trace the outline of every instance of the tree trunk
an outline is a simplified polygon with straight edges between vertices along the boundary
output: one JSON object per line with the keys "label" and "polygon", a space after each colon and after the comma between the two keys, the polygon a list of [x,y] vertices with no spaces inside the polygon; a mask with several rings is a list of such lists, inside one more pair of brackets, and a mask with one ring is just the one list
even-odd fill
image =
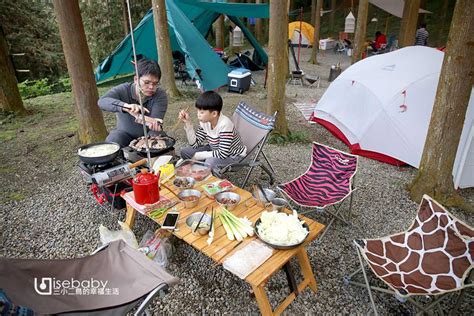
{"label": "tree trunk", "polygon": [[401,22],[400,28],[399,43],[399,47],[403,47],[410,46],[414,45],[417,26],[419,7],[420,9],[420,0],[405,0],[405,3],[403,11],[403,16]]}
{"label": "tree trunk", "polygon": [[444,28],[445,28],[446,12],[447,14],[449,4],[449,0],[443,0],[443,4],[440,13],[440,22],[437,37],[437,42],[438,46],[445,46],[445,44],[443,40]]}
{"label": "tree trunk", "polygon": [[22,114],[26,112],[18,89],[17,82],[13,65],[11,61],[9,53],[8,44],[2,28],[0,24],[0,27],[0,99],[0,111],[10,111]]}
{"label": "tree trunk", "polygon": [[321,16],[322,0],[317,0],[316,8],[315,13],[314,35],[313,42],[312,51],[310,61],[313,64],[318,64],[317,58],[317,54],[319,49],[320,29],[321,23]]}
{"label": "tree trunk", "polygon": [[54,8],[59,27],[63,49],[70,78],[75,101],[76,112],[79,120],[79,128],[78,135],[80,143],[85,144],[104,140],[107,134],[102,113],[97,104],[98,98],[98,92],[94,77],[89,50],[87,43],[78,2],[77,0],[64,1],[58,0],[53,0]]}
{"label": "tree trunk", "polygon": [[[258,42],[259,42],[262,46],[265,40],[264,37],[265,29],[264,24],[264,20],[259,18],[257,19],[256,20],[256,29],[255,34],[256,32],[256,38]],[[258,4],[261,4],[265,2],[262,0],[256,0],[257,5]]]}
{"label": "tree trunk", "polygon": [[354,39],[354,46],[352,58],[352,64],[353,64],[362,59],[362,55],[366,48],[365,44],[366,36],[366,32],[368,11],[368,7],[369,1],[367,0],[360,0],[359,3],[357,17],[355,38]]}
{"label": "tree trunk", "polygon": [[288,22],[287,18],[288,6],[288,0],[270,1],[269,51],[268,74],[268,83],[267,112],[272,114],[276,111],[278,111],[276,126],[275,131],[280,134],[286,136],[288,135],[288,128],[285,111],[286,95],[285,96],[286,81],[285,64],[288,68],[288,59],[285,55],[285,52],[288,52],[288,44],[287,39],[288,35],[287,26]]}
{"label": "tree trunk", "polygon": [[125,36],[127,36],[130,32],[129,26],[128,13],[126,0],[122,0],[121,2],[122,10],[122,23]]}
{"label": "tree trunk", "polygon": [[[330,9],[331,11],[329,17],[329,24],[330,34],[334,35],[335,29],[335,18],[336,4],[336,0],[331,0],[330,5]],[[337,39],[338,37],[338,33],[336,37]]]}
{"label": "tree trunk", "polygon": [[410,186],[410,192],[413,200],[420,201],[423,194],[427,194],[447,206],[458,206],[473,209],[471,204],[470,208],[455,192],[452,174],[453,166],[474,81],[474,51],[472,45],[474,41],[474,0],[458,0],[455,7],[444,58],[431,119],[418,173]]}
{"label": "tree trunk", "polygon": [[165,0],[152,0],[153,13],[153,17],[155,28],[155,32],[158,54],[159,64],[161,69],[162,77],[160,81],[162,84],[164,89],[170,97],[176,97],[181,95],[176,86],[173,64],[170,40],[169,35]]}
{"label": "tree trunk", "polygon": [[215,26],[216,46],[217,47],[223,49],[225,48],[225,38],[224,21],[224,17],[223,15],[219,16],[219,17],[214,24]]}
{"label": "tree trunk", "polygon": [[315,21],[316,14],[317,0],[311,0],[311,25],[315,26],[316,20]]}

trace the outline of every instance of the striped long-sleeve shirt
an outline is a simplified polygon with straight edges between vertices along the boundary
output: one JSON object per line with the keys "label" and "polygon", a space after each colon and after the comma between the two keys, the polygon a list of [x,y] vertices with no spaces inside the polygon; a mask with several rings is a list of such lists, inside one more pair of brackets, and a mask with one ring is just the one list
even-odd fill
{"label": "striped long-sleeve shirt", "polygon": [[427,42],[429,35],[428,31],[424,28],[420,28],[416,31],[415,44],[416,45],[427,46],[428,44]]}
{"label": "striped long-sleeve shirt", "polygon": [[235,156],[246,156],[246,147],[242,142],[241,138],[232,121],[226,116],[221,113],[215,128],[211,128],[211,122],[201,123],[200,121],[198,129],[194,131],[193,127],[184,125],[189,144],[195,148],[203,146],[207,143],[211,146],[211,151],[196,152],[195,158],[199,160],[204,160],[211,157],[215,157],[220,159],[224,159]]}

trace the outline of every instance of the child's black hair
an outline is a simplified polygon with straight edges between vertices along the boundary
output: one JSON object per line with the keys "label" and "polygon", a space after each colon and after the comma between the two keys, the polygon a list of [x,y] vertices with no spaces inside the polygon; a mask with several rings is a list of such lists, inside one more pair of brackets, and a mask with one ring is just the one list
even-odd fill
{"label": "child's black hair", "polygon": [[222,110],[223,105],[223,101],[220,95],[217,93],[213,91],[207,91],[200,95],[197,99],[195,105],[196,108],[202,110],[217,111],[220,113]]}
{"label": "child's black hair", "polygon": [[153,60],[146,59],[142,59],[138,61],[138,75],[140,79],[143,76],[149,75],[153,75],[159,79],[161,79],[161,70],[157,62]]}

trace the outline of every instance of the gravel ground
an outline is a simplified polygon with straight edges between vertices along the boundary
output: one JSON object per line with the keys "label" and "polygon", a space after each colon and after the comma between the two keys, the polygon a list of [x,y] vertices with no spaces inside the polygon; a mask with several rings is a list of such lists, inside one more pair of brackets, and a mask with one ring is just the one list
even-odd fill
{"label": "gravel ground", "polygon": [[[285,310],[289,314],[364,314],[369,310],[368,296],[365,290],[343,284],[342,277],[360,266],[351,240],[358,238],[373,238],[398,232],[408,227],[416,213],[417,203],[411,201],[405,187],[415,177],[416,169],[408,167],[399,168],[361,157],[356,182],[357,189],[353,203],[354,227],[345,226],[337,222],[327,234],[322,244],[313,243],[306,247],[318,285],[317,293],[306,290]],[[125,219],[125,211],[112,211],[99,207],[89,192],[78,170],[75,152],[78,145],[72,138],[60,140],[64,153],[64,164],[56,168],[46,177],[35,180],[30,184],[37,186],[32,195],[21,201],[2,203],[0,209],[1,255],[5,257],[34,258],[70,258],[86,256],[100,244],[98,228],[101,223],[111,229],[118,229],[117,221]],[[242,314],[257,314],[259,310],[247,284],[221,267],[213,265],[211,260],[180,240],[172,239],[175,251],[168,269],[173,274],[181,279],[181,284],[177,286],[162,300],[156,300],[152,307],[154,314],[207,314],[211,313]],[[331,52],[322,53],[319,57],[320,65],[307,64],[310,50],[302,49],[301,68],[309,75],[322,77],[321,88],[310,88],[287,85],[287,118],[292,130],[304,131],[310,139],[344,150],[348,148],[320,126],[307,124],[292,102],[314,102],[319,99],[329,84],[327,80],[330,65],[341,61],[344,70],[349,64],[348,58]],[[282,146],[266,145],[266,153],[276,169],[279,183],[289,180],[305,171],[310,161],[311,144],[307,142]],[[226,108],[224,112],[230,115],[240,99],[263,109],[266,102],[263,87],[263,73],[255,73],[254,78],[258,85],[244,95],[232,94],[222,91]],[[376,294],[376,302],[381,314],[413,314],[410,304],[400,304],[393,296]],[[286,278],[283,272],[279,272],[268,283],[267,290],[271,303],[275,306],[288,292]],[[169,125],[173,125],[178,110],[194,103],[190,100],[171,102],[167,121]],[[134,229],[139,239],[146,230],[156,228],[153,222],[139,216]],[[454,214],[472,225],[474,217],[458,210],[451,210]],[[313,218],[323,223],[329,223],[326,214],[313,214]],[[469,199],[474,201],[474,189],[460,192]],[[472,308],[472,301],[465,301],[462,310],[467,314]],[[257,172],[251,181],[265,181],[266,177]],[[184,132],[180,130],[175,136],[180,140],[184,140]],[[300,279],[297,263],[291,262],[296,274]],[[234,181],[242,180],[237,174],[229,177]],[[17,186],[25,185],[18,180]]]}

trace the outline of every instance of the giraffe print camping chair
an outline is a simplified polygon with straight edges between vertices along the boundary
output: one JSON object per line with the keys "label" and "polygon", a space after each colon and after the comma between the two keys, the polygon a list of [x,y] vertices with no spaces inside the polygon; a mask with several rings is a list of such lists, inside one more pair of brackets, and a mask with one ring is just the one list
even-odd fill
{"label": "giraffe print camping chair", "polygon": [[[349,225],[352,206],[352,198],[354,190],[353,180],[357,170],[358,157],[318,143],[313,142],[312,153],[312,161],[310,166],[304,174],[291,181],[278,186],[278,190],[286,195],[293,202],[300,206],[313,209],[302,213],[303,214],[313,211],[314,209],[323,210],[333,217],[319,239],[320,242],[336,218]],[[345,218],[341,212],[343,202],[349,197],[350,204]],[[329,210],[329,206],[333,207],[334,211]]]}
{"label": "giraffe print camping chair", "polygon": [[[361,265],[362,267],[349,276],[345,277],[345,282],[351,284],[367,288],[372,307],[377,316],[377,312],[371,290],[393,294],[402,302],[408,300],[425,313],[436,307],[442,312],[439,302],[447,296],[442,296],[428,304],[422,304],[410,296],[419,296],[436,295],[459,290],[474,285],[467,279],[473,266],[474,256],[474,230],[464,223],[454,217],[442,206],[428,196],[424,195],[414,222],[407,231],[378,239],[354,240]],[[391,290],[384,289],[370,285],[364,267],[364,259],[374,274],[389,286]],[[361,271],[363,275],[365,284],[351,279]],[[458,308],[465,291],[461,291],[454,309]]]}

